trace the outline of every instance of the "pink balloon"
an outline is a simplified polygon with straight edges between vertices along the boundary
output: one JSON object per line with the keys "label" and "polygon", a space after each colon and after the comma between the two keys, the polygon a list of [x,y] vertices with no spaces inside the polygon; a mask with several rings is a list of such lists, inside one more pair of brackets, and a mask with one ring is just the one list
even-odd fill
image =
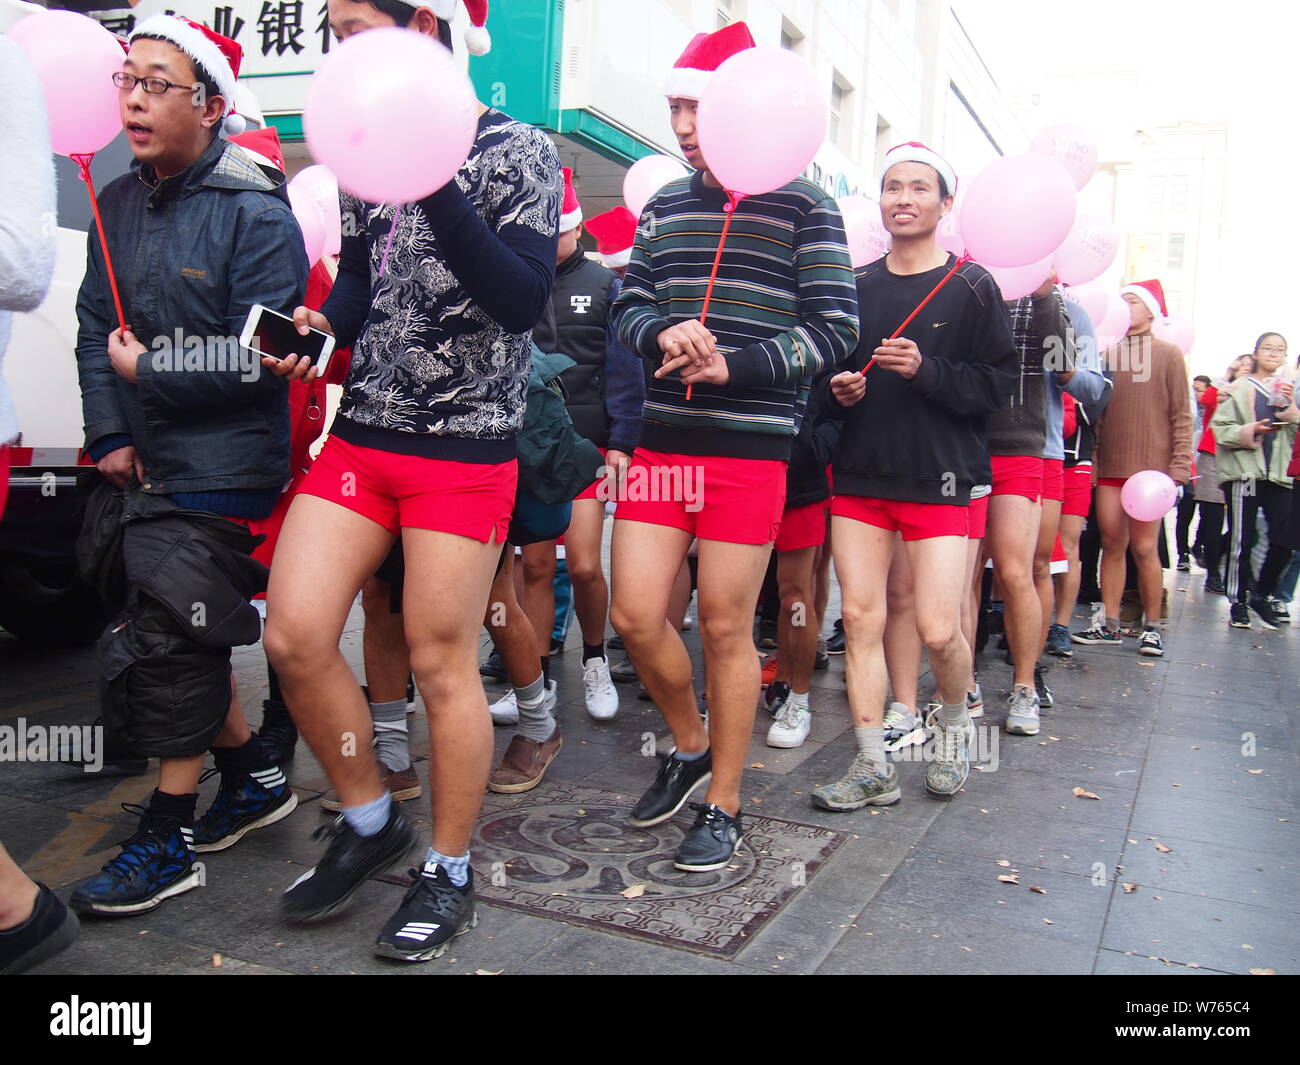
{"label": "pink balloon", "polygon": [[997,282],[1003,299],[1007,301],[1017,300],[1032,293],[1048,278],[1052,270],[1052,262],[1050,256],[1030,265],[1017,267],[986,267]]}
{"label": "pink balloon", "polygon": [[877,260],[887,252],[892,240],[882,221],[879,204],[865,196],[851,194],[836,201],[844,221],[851,264],[855,269]]}
{"label": "pink balloon", "polygon": [[1108,290],[1104,285],[1094,282],[1064,288],[1063,293],[1066,299],[1080,305],[1088,316],[1095,330],[1106,313],[1108,302]]}
{"label": "pink balloon", "polygon": [[713,176],[729,191],[747,195],[761,194],[782,187],[800,175],[822,145],[828,128],[829,106],[824,82],[804,59],[789,50],[773,47],[754,47],[737,53],[721,64],[704,89],[696,116],[700,149]]}
{"label": "pink balloon", "polygon": [[326,242],[327,226],[323,210],[308,190],[290,183],[288,190],[291,206],[301,230],[309,267],[314,267],[323,255]]}
{"label": "pink balloon", "polygon": [[1118,294],[1111,292],[1107,294],[1106,311],[1094,327],[1098,342],[1099,349],[1103,352],[1119,343],[1126,336],[1131,323],[1131,314],[1128,304]]}
{"label": "pink balloon", "polygon": [[110,78],[122,69],[124,53],[112,34],[94,20],[77,13],[59,10],[33,14],[15,24],[7,35],[26,52],[43,87],[53,152],[64,155],[95,153],[112,141],[122,128],[118,91]]}
{"label": "pink balloon", "polygon": [[649,200],[668,182],[684,176],[688,171],[684,165],[671,157],[660,155],[650,155],[637,160],[626,173],[623,184],[623,197],[629,210],[639,218]]}
{"label": "pink balloon", "polygon": [[1175,483],[1166,473],[1155,470],[1144,470],[1129,477],[1121,490],[1121,506],[1130,517],[1140,521],[1156,521],[1163,517],[1175,504],[1177,495]]}
{"label": "pink balloon", "polygon": [[1078,215],[1068,236],[1052,258],[1060,282],[1067,284],[1082,284],[1100,277],[1115,260],[1119,248],[1120,234],[1115,225],[1102,217],[1094,215]]}
{"label": "pink balloon", "polygon": [[303,118],[304,129],[311,154],[335,174],[341,187],[370,203],[404,203],[421,199],[452,181],[473,145],[477,130],[477,103],[470,80],[446,48],[428,36],[395,27],[384,27],[351,36],[335,47],[317,69],[308,86]]}
{"label": "pink balloon", "polygon": [[1153,321],[1152,332],[1155,337],[1171,343],[1185,355],[1191,352],[1195,337],[1195,328],[1190,319],[1183,315],[1174,312],[1169,315],[1167,323],[1157,318]]}
{"label": "pink balloon", "polygon": [[1028,153],[998,158],[975,177],[965,198],[960,217],[960,230],[967,254],[985,266],[1013,267],[1034,263],[1052,254],[1068,236],[1076,213],[1076,191],[1068,173],[1059,163],[1040,154]]}
{"label": "pink balloon", "polygon": [[1055,159],[1067,170],[1077,190],[1083,188],[1095,173],[1098,165],[1098,149],[1095,140],[1087,130],[1080,126],[1070,123],[1061,123],[1044,128],[1031,142],[1030,151]]}
{"label": "pink balloon", "polygon": [[316,163],[301,170],[289,184],[291,188],[297,187],[308,193],[321,209],[325,230],[323,254],[327,256],[340,254],[341,246],[341,215],[337,180],[327,167]]}

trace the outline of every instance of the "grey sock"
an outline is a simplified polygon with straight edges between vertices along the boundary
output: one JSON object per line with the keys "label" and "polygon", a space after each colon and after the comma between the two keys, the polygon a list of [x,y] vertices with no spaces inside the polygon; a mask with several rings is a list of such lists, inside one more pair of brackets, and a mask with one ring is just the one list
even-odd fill
{"label": "grey sock", "polygon": [[1120,622],[1118,618],[1106,617],[1105,620],[1105,624],[1106,628],[1113,632],[1120,632]]}
{"label": "grey sock", "polygon": [[515,687],[515,691],[517,702],[521,710],[527,708],[535,708],[544,702],[546,690],[544,676],[539,674],[535,681],[524,687]]}
{"label": "grey sock", "polygon": [[[557,722],[551,711],[556,704],[550,690],[544,688],[540,697],[528,701],[528,706],[523,698],[518,698],[519,720],[516,733],[536,742],[545,742],[553,736],[557,727]],[[535,685],[530,685],[528,689],[517,689],[517,691],[531,690]]]}
{"label": "grey sock", "polygon": [[395,701],[369,704],[374,730],[374,746],[377,758],[391,771],[407,770],[411,765],[408,742],[408,727],[406,717],[406,699],[403,697]]}
{"label": "grey sock", "polygon": [[937,718],[938,722],[946,726],[953,726],[968,725],[970,721],[964,699],[961,703],[953,704],[941,704]]}
{"label": "grey sock", "polygon": [[854,731],[859,753],[879,770],[883,771],[887,766],[887,761],[884,749],[884,726],[855,726]]}

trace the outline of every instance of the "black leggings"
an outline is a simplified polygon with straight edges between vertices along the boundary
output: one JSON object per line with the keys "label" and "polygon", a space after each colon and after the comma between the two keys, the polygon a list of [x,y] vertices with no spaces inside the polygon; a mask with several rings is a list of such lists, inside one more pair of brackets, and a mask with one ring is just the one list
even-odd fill
{"label": "black leggings", "polygon": [[[1251,551],[1255,538],[1258,515],[1262,508],[1268,523],[1270,538],[1277,541],[1285,525],[1290,507],[1290,489],[1267,481],[1230,481],[1223,484],[1227,507],[1230,540],[1225,587],[1233,603],[1245,603],[1252,586]],[[1274,542],[1270,546],[1262,568],[1275,576],[1280,575],[1291,555],[1291,549]],[[1257,588],[1260,594],[1267,594],[1274,589]],[[1283,554],[1286,559],[1278,566]]]}
{"label": "black leggings", "polygon": [[1200,513],[1197,537],[1204,549],[1205,568],[1207,572],[1221,574],[1220,567],[1221,563],[1225,505],[1203,501],[1199,503]]}
{"label": "black leggings", "polygon": [[[1195,515],[1196,501],[1188,489],[1177,505],[1176,538],[1177,551],[1180,560],[1191,553],[1188,540],[1191,523]],[[1200,542],[1201,533],[1198,528],[1197,542]]]}

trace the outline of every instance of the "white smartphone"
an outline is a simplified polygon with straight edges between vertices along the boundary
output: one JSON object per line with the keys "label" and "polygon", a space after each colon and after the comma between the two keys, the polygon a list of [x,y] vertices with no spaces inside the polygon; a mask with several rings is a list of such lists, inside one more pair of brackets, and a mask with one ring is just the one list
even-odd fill
{"label": "white smartphone", "polygon": [[327,371],[330,356],[334,348],[334,337],[312,327],[306,336],[299,333],[291,318],[264,306],[254,304],[250,311],[240,338],[240,344],[260,355],[281,360],[291,355],[306,356],[317,369],[322,378]]}

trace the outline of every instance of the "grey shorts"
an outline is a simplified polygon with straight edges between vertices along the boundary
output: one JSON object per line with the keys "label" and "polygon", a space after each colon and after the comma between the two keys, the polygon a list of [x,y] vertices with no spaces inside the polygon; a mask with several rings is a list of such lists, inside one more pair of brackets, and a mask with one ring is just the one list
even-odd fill
{"label": "grey shorts", "polygon": [[1215,455],[1199,450],[1196,454],[1196,472],[1197,478],[1193,483],[1194,499],[1198,502],[1225,504],[1225,498],[1220,486]]}

